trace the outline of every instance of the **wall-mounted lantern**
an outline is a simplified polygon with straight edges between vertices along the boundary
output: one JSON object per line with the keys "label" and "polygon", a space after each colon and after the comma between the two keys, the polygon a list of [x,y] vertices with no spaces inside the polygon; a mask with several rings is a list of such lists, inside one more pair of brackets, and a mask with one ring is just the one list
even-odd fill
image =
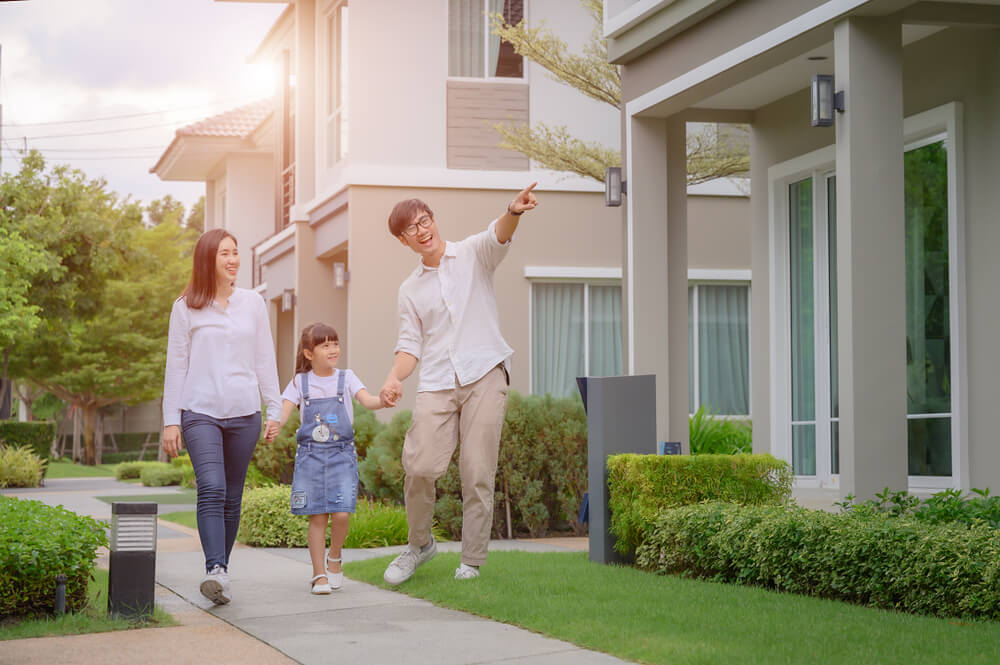
{"label": "wall-mounted lantern", "polygon": [[617,207],[621,205],[622,201],[622,195],[627,194],[626,185],[626,181],[622,179],[622,171],[621,167],[607,167],[605,181],[605,203],[607,207]]}
{"label": "wall-mounted lantern", "polygon": [[824,75],[820,74],[813,76],[811,83],[811,126],[831,126],[834,122],[834,111],[844,112],[844,91],[834,92],[834,75]]}
{"label": "wall-mounted lantern", "polygon": [[296,303],[296,299],[294,289],[286,289],[282,291],[281,304],[281,312],[287,312],[292,311]]}

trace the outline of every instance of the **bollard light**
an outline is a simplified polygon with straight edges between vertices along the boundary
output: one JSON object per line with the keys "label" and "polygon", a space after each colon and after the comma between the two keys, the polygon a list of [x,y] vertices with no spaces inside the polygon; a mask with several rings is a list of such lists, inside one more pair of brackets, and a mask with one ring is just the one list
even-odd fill
{"label": "bollard light", "polygon": [[112,617],[147,618],[152,615],[154,604],[155,562],[157,527],[157,503],[128,503],[114,502],[112,506],[108,599],[108,612]]}
{"label": "bollard light", "polygon": [[56,578],[55,609],[56,616],[65,614],[66,604],[66,587],[67,577],[60,573]]}

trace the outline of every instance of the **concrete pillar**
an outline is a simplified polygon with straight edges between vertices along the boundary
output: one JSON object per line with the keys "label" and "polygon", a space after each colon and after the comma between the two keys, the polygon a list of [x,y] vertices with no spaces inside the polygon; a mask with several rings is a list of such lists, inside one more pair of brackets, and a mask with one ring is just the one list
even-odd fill
{"label": "concrete pillar", "polygon": [[626,367],[630,374],[652,374],[656,376],[656,436],[659,441],[681,441],[684,452],[688,452],[687,261],[686,143],[684,122],[676,119],[644,118],[629,118],[627,219],[625,233],[625,338]]}
{"label": "concrete pillar", "polygon": [[845,92],[845,112],[836,114],[837,219],[840,411],[840,492],[865,500],[887,486],[899,490],[907,488],[907,448],[905,338],[905,252],[903,163],[903,110],[901,24],[896,20],[881,18],[849,18],[836,25],[834,35],[836,88]]}
{"label": "concrete pillar", "polygon": [[315,154],[316,134],[316,36],[316,0],[298,0],[295,4],[295,59],[296,65],[295,82],[295,196],[296,208],[311,201],[315,195],[315,185],[316,159]]}

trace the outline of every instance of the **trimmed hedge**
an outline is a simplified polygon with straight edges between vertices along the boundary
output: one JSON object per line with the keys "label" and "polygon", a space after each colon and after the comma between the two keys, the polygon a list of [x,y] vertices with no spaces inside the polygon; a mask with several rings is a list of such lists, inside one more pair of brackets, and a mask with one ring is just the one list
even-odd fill
{"label": "trimmed hedge", "polygon": [[292,413],[273,441],[268,443],[261,439],[257,443],[251,462],[265,475],[278,483],[291,484],[297,447],[296,432],[300,424],[300,417],[297,408]]}
{"label": "trimmed hedge", "polygon": [[2,420],[0,424],[0,443],[15,447],[26,446],[42,459],[49,459],[52,443],[56,435],[56,423],[49,421],[36,421],[22,422],[10,420]]}
{"label": "trimmed hedge", "polygon": [[[242,512],[238,541],[247,545],[270,547],[307,547],[308,516],[294,515],[290,512],[291,486],[281,485],[246,490],[243,497]],[[402,507],[395,506],[359,499],[350,526],[344,548],[363,548],[405,544],[408,532],[405,511]],[[325,542],[329,543],[329,526]]]}
{"label": "trimmed hedge", "polygon": [[173,466],[167,463],[155,462],[144,463],[140,473],[140,478],[142,485],[149,487],[158,487],[172,485],[178,485],[182,482],[184,475],[182,468]]}
{"label": "trimmed hedge", "polygon": [[703,455],[687,456],[622,454],[608,457],[610,530],[616,537],[615,549],[624,554],[630,553],[642,543],[660,511],[666,508],[709,501],[722,501],[747,505],[775,505],[787,503],[791,497],[792,469],[788,464],[769,455]]}
{"label": "trimmed hedge", "polygon": [[36,487],[40,485],[46,469],[47,461],[36,454],[27,446],[15,447],[0,445],[0,488],[11,487]]}
{"label": "trimmed hedge", "polygon": [[680,574],[850,602],[879,608],[946,617],[1000,619],[1000,533],[985,525],[935,524],[871,513],[836,514],[790,506],[736,506],[731,504],[711,503],[663,510],[636,556],[639,567],[662,574]]}
{"label": "trimmed hedge", "polygon": [[147,466],[151,464],[162,464],[164,463],[145,461],[130,461],[128,462],[121,462],[116,465],[114,469],[115,478],[118,480],[123,480],[136,478],[140,478],[142,470]]}
{"label": "trimmed hedge", "polygon": [[86,606],[88,581],[92,575],[97,547],[108,545],[104,525],[89,517],[77,515],[61,507],[52,507],[37,501],[0,497],[0,618],[8,616],[28,617],[49,614],[54,611],[55,577],[59,574],[66,574],[66,609],[74,612]]}

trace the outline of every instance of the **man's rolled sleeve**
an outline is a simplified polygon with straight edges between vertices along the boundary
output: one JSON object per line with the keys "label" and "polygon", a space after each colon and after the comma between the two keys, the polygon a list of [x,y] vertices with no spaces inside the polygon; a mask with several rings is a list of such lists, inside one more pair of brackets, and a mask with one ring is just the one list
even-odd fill
{"label": "man's rolled sleeve", "polygon": [[419,360],[421,356],[423,341],[423,337],[419,318],[416,313],[412,300],[401,293],[398,300],[399,329],[397,342],[394,353],[403,352],[413,356]]}
{"label": "man's rolled sleeve", "polygon": [[495,270],[506,255],[512,242],[512,238],[505,243],[501,243],[496,236],[496,226],[499,220],[495,219],[488,225],[487,229],[471,237],[474,243],[477,259],[491,271]]}

